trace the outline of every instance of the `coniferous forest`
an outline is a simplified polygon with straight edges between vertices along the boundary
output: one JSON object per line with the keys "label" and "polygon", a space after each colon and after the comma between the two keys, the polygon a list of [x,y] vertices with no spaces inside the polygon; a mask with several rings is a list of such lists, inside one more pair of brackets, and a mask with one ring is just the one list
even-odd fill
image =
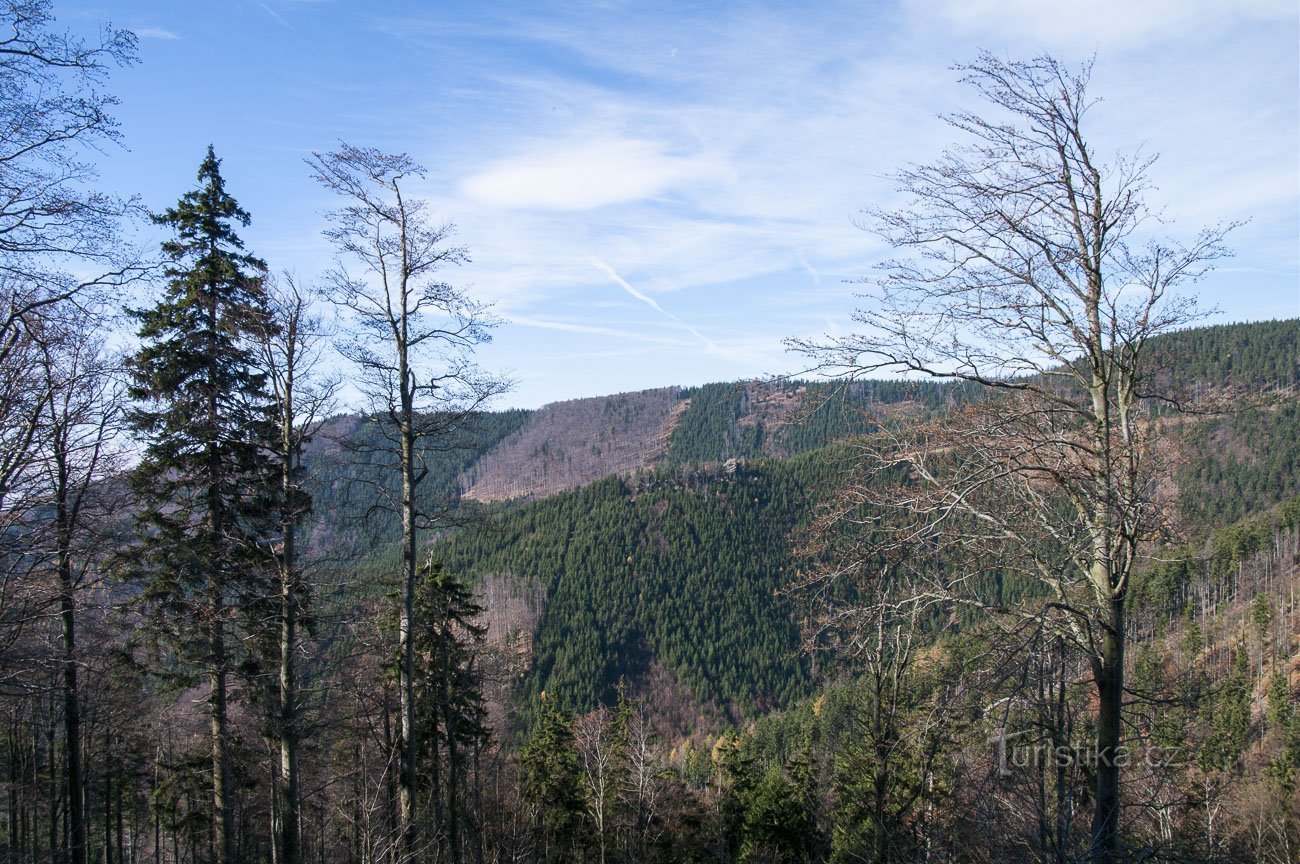
{"label": "coniferous forest", "polygon": [[[854,313],[860,332],[788,344],[810,361],[808,376],[631,392],[522,410],[496,407],[512,383],[477,360],[500,321],[454,274],[470,251],[416,194],[425,170],[407,156],[346,143],[312,154],[304,168],[336,205],[320,224],[336,265],[309,285],[244,245],[251,221],[214,148],[197,145],[194,184],[155,211],[97,188],[93,154],[119,142],[111,76],[138,60],[134,34],[109,27],[90,42],[66,35],[47,0],[0,2],[0,817],[0,861],[69,864],[404,864],[444,862],[1297,862],[1300,846],[1300,319],[1206,325],[1190,303],[1196,278],[1228,252],[1230,225],[1165,245],[1128,248],[1144,187],[1140,163],[1100,171],[1085,143],[1088,66],[982,55],[964,69],[973,103],[953,123],[978,143],[897,177],[909,204],[873,216],[900,256],[880,284],[884,305]],[[127,234],[143,223],[167,236],[158,248],[135,248]]]}

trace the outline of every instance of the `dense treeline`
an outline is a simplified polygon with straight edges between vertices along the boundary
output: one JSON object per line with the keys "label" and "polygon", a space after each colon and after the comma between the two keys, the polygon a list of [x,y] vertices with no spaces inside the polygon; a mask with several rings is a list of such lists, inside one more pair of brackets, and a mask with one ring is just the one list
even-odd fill
{"label": "dense treeline", "polygon": [[1165,335],[1153,341],[1151,347],[1159,365],[1170,377],[1191,389],[1194,397],[1198,387],[1205,393],[1227,387],[1239,393],[1254,391],[1284,391],[1300,385],[1300,327],[1295,319],[1269,321],[1206,326]]}
{"label": "dense treeline", "polygon": [[[1049,860],[1071,860],[1086,850],[1087,759],[1079,747],[1091,721],[1082,668],[1068,660],[1068,652],[1041,635],[971,628],[945,636],[884,671],[898,672],[897,680],[855,672],[797,707],[765,717],[737,740],[750,781],[771,772],[783,786],[782,811],[789,825],[816,825],[815,841],[792,829],[784,835],[788,850],[810,841],[830,860],[868,859],[884,822],[901,860],[914,860],[927,848],[941,860],[993,861],[1030,857],[1051,850]],[[1300,497],[1271,512],[1221,530],[1143,575],[1141,591],[1147,613],[1131,623],[1131,732],[1127,740],[1135,791],[1124,818],[1128,842],[1164,860],[1286,860],[1300,833],[1300,735],[1293,667],[1300,565]],[[872,749],[882,722],[882,696],[898,725],[886,751]],[[774,805],[753,792],[743,806],[754,824]],[[978,825],[1005,825],[1002,832],[986,833]]]}
{"label": "dense treeline", "polygon": [[[428,506],[462,492],[483,500],[551,494],[612,474],[628,475],[659,462],[672,465],[721,463],[731,458],[782,457],[808,452],[868,431],[879,421],[913,422],[976,398],[978,389],[959,382],[859,380],[842,382],[792,381],[724,383],[560,403],[535,412],[489,412],[478,420],[478,431],[429,454]],[[1291,386],[1295,378],[1296,328],[1294,320],[1214,326],[1165,335],[1153,340],[1152,348],[1192,405],[1214,410],[1225,393]],[[377,433],[353,415],[338,418],[323,429],[312,451],[312,486],[325,511],[341,515],[332,528],[370,532],[355,539],[356,549],[367,549],[384,530],[363,528],[354,517],[372,489],[360,492],[375,477],[364,467],[383,464],[393,456],[373,446]],[[1226,474],[1242,477],[1261,461],[1253,441],[1242,440],[1261,424],[1286,424],[1290,418],[1248,413],[1240,419],[1222,418],[1240,431],[1216,431],[1198,422],[1188,442],[1192,458],[1182,470],[1189,483],[1209,483],[1221,493],[1213,498],[1223,510],[1208,515],[1221,522],[1277,499],[1278,490],[1243,501],[1240,493],[1212,477],[1218,461],[1234,458],[1232,449],[1206,447],[1208,436],[1231,437],[1246,456]],[[1254,431],[1254,440],[1272,440],[1285,430]],[[1279,476],[1271,464],[1263,469],[1270,476]],[[1262,458],[1280,461],[1277,454],[1262,454]],[[351,502],[341,492],[355,490]]]}
{"label": "dense treeline", "polygon": [[790,456],[830,445],[839,440],[868,431],[874,423],[886,417],[908,416],[955,404],[960,388],[925,382],[871,380],[839,383],[788,381],[712,384],[681,391],[689,405],[672,432],[667,457],[669,464],[698,464],[761,456]]}
{"label": "dense treeline", "polygon": [[[471,742],[462,761],[471,792],[467,838],[486,860],[649,861],[851,861],[870,856],[883,835],[896,859],[983,862],[1024,858],[1049,845],[1068,859],[1084,844],[1087,763],[1075,748],[1085,739],[1089,715],[1079,673],[1052,644],[1008,641],[993,631],[970,631],[915,649],[894,686],[847,667],[819,693],[744,727],[689,736],[657,726],[645,701],[615,696],[612,707],[577,713],[559,696],[534,694],[537,721],[514,758]],[[1294,640],[1296,554],[1293,506],[1277,517],[1215,535],[1181,596],[1193,598],[1159,633],[1139,636],[1133,652],[1134,796],[1125,833],[1138,848],[1159,849],[1174,860],[1285,861],[1296,840],[1296,777],[1300,775],[1300,728],[1293,685],[1286,684],[1285,647]],[[152,860],[152,836],[163,838],[162,861],[203,859],[202,763],[185,755],[185,742],[196,732],[166,700],[138,703],[139,682],[119,670],[107,689],[93,675],[88,692],[96,707],[86,734],[96,754],[87,785],[93,850],[123,848],[123,860]],[[330,700],[320,711],[306,751],[305,850],[308,861],[352,861],[384,856],[384,711],[393,711],[392,680],[359,654],[330,672]],[[12,809],[31,861],[48,856],[48,813],[58,813],[59,756],[46,731],[58,707],[27,700],[10,704],[5,761]],[[236,823],[249,860],[259,853],[269,801],[256,774],[242,771]],[[253,724],[238,757],[242,767],[264,759]],[[1218,582],[1225,570],[1235,574],[1236,588]]]}
{"label": "dense treeline", "polygon": [[[791,861],[932,860],[936,861],[1075,860],[1087,851],[1090,751],[1086,745],[1092,720],[1084,670],[1065,645],[1045,633],[974,627],[924,640],[895,629],[871,663],[841,665],[817,694],[741,728],[680,738],[646,731],[647,705],[620,694],[612,706],[577,714],[551,694],[535,696],[539,717],[521,752],[520,795],[534,809],[538,859],[582,861]],[[1133,794],[1121,823],[1127,845],[1155,860],[1286,861],[1296,844],[1300,727],[1289,670],[1296,631],[1297,503],[1295,498],[1275,514],[1223,530],[1184,555],[1192,573],[1180,589],[1187,605],[1157,631],[1134,621],[1128,774]],[[654,747],[647,779],[645,742]],[[1222,580],[1229,563],[1236,574],[1230,585]]]}
{"label": "dense treeline", "polygon": [[1300,492],[1300,403],[1292,396],[1267,405],[1250,407],[1210,417],[1191,425],[1177,439],[1186,456],[1178,471],[1181,510],[1201,528],[1233,522]]}
{"label": "dense treeline", "polygon": [[[681,390],[681,397],[690,401],[671,434],[667,461],[676,464],[707,463],[762,455],[785,456],[806,452],[870,430],[873,422],[892,419],[914,422],[931,412],[951,408],[978,397],[979,389],[967,382],[864,380],[829,382],[783,380],[709,385]],[[1178,384],[1189,405],[1208,405],[1228,393],[1288,392],[1300,384],[1300,323],[1291,320],[1219,325],[1165,334],[1153,339],[1149,348],[1163,374]],[[1244,431],[1258,426],[1258,415],[1252,414],[1240,424]],[[1218,517],[1237,518],[1247,510],[1214,514]],[[1258,434],[1272,439],[1272,431]]]}

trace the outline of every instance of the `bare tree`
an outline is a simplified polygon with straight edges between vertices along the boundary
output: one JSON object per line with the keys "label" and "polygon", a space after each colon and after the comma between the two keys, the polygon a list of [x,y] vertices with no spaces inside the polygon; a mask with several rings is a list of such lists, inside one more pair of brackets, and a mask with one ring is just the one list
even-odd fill
{"label": "bare tree", "polygon": [[[8,0],[0,4],[0,187],[6,191],[0,198],[0,273],[32,285],[42,284],[55,255],[114,262],[115,223],[128,207],[116,197],[85,190],[96,177],[93,167],[79,158],[84,152],[118,140],[117,126],[110,113],[117,100],[98,89],[111,66],[134,63],[136,38],[131,31],[104,29],[93,43],[52,29],[53,19],[48,0]],[[27,299],[29,305],[56,301],[62,293],[58,290]]]}
{"label": "bare tree", "polygon": [[285,274],[282,281],[266,280],[270,326],[259,335],[260,359],[274,403],[277,432],[273,448],[280,467],[279,514],[279,545],[274,551],[279,584],[278,701],[274,729],[278,741],[277,802],[273,810],[278,822],[279,861],[283,864],[301,864],[301,797],[298,752],[301,733],[297,655],[301,649],[300,620],[310,598],[297,541],[297,528],[312,506],[309,495],[302,489],[303,448],[332,408],[339,381],[316,376],[328,333],[320,319],[311,315],[311,294],[300,288],[291,274]]}
{"label": "bare tree", "polygon": [[84,786],[81,695],[77,672],[81,660],[76,637],[79,614],[79,595],[103,550],[97,548],[96,523],[103,524],[122,502],[113,492],[113,476],[124,468],[124,452],[121,445],[123,388],[112,362],[102,355],[95,335],[85,326],[76,329],[47,331],[40,345],[41,392],[45,395],[40,460],[46,504],[53,514],[49,551],[56,577],[61,646],[65,778],[68,791],[68,845],[72,864],[87,862],[87,819],[81,793]]}
{"label": "bare tree", "polygon": [[[43,403],[38,386],[32,386],[40,354],[33,347],[42,319],[65,313],[58,308],[96,287],[118,283],[138,273],[131,254],[117,239],[118,219],[134,210],[133,203],[88,190],[97,176],[84,156],[120,137],[110,111],[117,101],[99,88],[111,67],[135,62],[135,34],[105,28],[93,42],[55,31],[49,0],[6,0],[0,4],[0,368],[0,502],[5,509],[16,484],[20,486]],[[99,264],[101,275],[78,279],[65,272],[74,261],[81,270]]]}
{"label": "bare tree", "polygon": [[605,864],[611,833],[614,806],[623,766],[618,751],[621,744],[610,709],[602,705],[594,711],[575,719],[573,726],[573,741],[577,752],[586,810],[595,834],[599,864]]}
{"label": "bare tree", "polygon": [[[420,533],[428,529],[440,515],[422,504],[417,492],[428,471],[427,460],[455,445],[452,435],[507,385],[502,379],[482,372],[473,362],[472,350],[488,341],[496,319],[465,290],[442,280],[441,271],[468,261],[466,248],[449,244],[454,226],[430,222],[425,202],[407,197],[408,186],[424,176],[424,170],[406,155],[394,155],[341,143],[337,152],[315,154],[307,161],[317,182],[344,199],[344,205],[332,213],[326,235],[338,251],[339,265],[327,279],[335,302],[342,307],[356,335],[339,349],[359,369],[356,383],[369,404],[370,418],[386,452],[393,454],[400,482],[396,500],[388,499],[389,508],[400,515],[402,529],[399,632],[399,668],[401,775],[399,795],[400,827],[407,855],[415,850],[417,825],[414,769],[417,750],[414,697],[413,613]],[[360,268],[355,274],[347,269],[349,263]]]}
{"label": "bare tree", "polygon": [[[13,646],[54,601],[62,629],[61,660],[68,809],[66,822],[73,863],[86,861],[86,818],[80,797],[83,748],[81,739],[76,626],[81,574],[89,559],[85,527],[94,508],[85,503],[103,491],[102,479],[118,414],[104,402],[109,386],[103,361],[91,351],[86,323],[98,310],[88,301],[102,287],[123,284],[140,274],[135,254],[118,238],[119,221],[135,209],[135,203],[93,190],[96,172],[88,157],[120,137],[110,111],[117,101],[101,89],[111,68],[135,61],[135,35],[106,27],[89,40],[56,30],[49,0],[4,0],[0,8],[0,537],[0,653]],[[44,578],[31,578],[38,570],[58,575],[53,593],[46,592]],[[20,668],[6,657],[4,681]]]}
{"label": "bare tree", "polygon": [[[950,613],[960,603],[991,611],[1007,609],[995,586],[1021,579],[1042,601],[1021,612],[1048,621],[1089,658],[1098,702],[1096,788],[1091,854],[1095,862],[1119,861],[1125,603],[1142,545],[1160,534],[1162,513],[1155,500],[1160,424],[1145,407],[1161,395],[1148,340],[1196,319],[1195,302],[1176,293],[1224,255],[1224,227],[1203,230],[1189,246],[1142,238],[1151,222],[1144,200],[1151,158],[1135,155],[1100,161],[1085,136],[1091,63],[1072,70],[1050,57],[1012,63],[986,53],[959,69],[993,114],[958,113],[944,118],[971,142],[947,151],[933,164],[908,167],[895,177],[910,202],[898,210],[871,212],[871,227],[903,254],[886,264],[870,306],[854,314],[861,331],[839,338],[791,342],[826,368],[849,378],[886,370],[970,383],[978,395],[960,411],[912,429],[889,428],[864,444],[856,478],[820,522],[824,531],[866,527],[877,532],[870,554],[899,557],[923,547],[937,563],[910,602]],[[860,556],[828,556],[819,576],[825,580],[867,565]]]}
{"label": "bare tree", "polygon": [[666,796],[664,777],[667,763],[643,702],[639,700],[632,702],[624,702],[619,706],[622,742],[625,749],[625,770],[618,796],[628,815],[628,832],[625,859],[635,861],[644,860],[662,828],[659,823]]}

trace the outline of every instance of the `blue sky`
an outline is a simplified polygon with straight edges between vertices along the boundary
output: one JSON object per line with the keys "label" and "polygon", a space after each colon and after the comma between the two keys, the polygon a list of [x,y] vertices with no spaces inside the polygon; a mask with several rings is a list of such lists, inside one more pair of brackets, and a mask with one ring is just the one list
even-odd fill
{"label": "blue sky", "polygon": [[119,0],[97,3],[55,0],[59,22],[78,29],[106,20],[138,32],[141,62],[111,79],[127,150],[106,153],[99,162],[104,185],[161,210],[189,188],[207,143],[215,144],[230,190],[254,216],[244,240],[255,253],[309,281],[328,267],[332,253],[319,234],[331,199],[311,183],[302,157],[339,141],[408,153],[430,169],[419,189],[473,253],[473,263],[449,274],[510,319],[480,356],[486,366],[510,370],[520,383],[502,404],[534,407],[557,399],[794,371],[800,362],[782,350],[782,338],[842,332],[863,286],[845,283],[869,272],[887,251],[856,223],[862,208],[892,201],[889,173],[912,160],[927,161],[955,139],[936,114],[976,105],[948,67],[986,49],[1017,59],[1047,50],[1072,63],[1096,52],[1092,138],[1103,154],[1135,149],[1159,154],[1150,201],[1164,210],[1168,233],[1190,239],[1203,224],[1249,219],[1230,239],[1237,254],[1197,287],[1205,304],[1222,309],[1215,321],[1300,315],[1300,12],[1293,0],[1104,0],[1066,4],[1028,0],[901,0],[897,2],[732,3],[352,2],[345,0]]}

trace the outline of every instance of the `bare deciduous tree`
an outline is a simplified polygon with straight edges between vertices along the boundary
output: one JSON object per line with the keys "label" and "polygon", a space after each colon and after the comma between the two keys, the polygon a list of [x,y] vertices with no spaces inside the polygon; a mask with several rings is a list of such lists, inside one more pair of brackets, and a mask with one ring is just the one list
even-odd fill
{"label": "bare deciduous tree", "polygon": [[84,783],[81,725],[82,710],[78,668],[82,660],[77,642],[80,594],[103,552],[98,530],[122,504],[114,480],[126,464],[122,444],[124,392],[114,364],[101,353],[94,333],[85,325],[80,328],[47,333],[40,346],[41,393],[45,393],[40,454],[46,508],[52,509],[52,529],[48,551],[56,577],[58,614],[60,623],[65,771],[68,794],[68,845],[72,864],[87,862],[87,818],[80,793]]}
{"label": "bare deciduous tree", "polygon": [[[105,29],[94,42],[55,31],[49,0],[6,0],[0,3],[0,196],[0,386],[0,511],[9,507],[15,487],[21,485],[43,404],[37,373],[41,321],[65,313],[58,307],[98,286],[116,284],[138,274],[132,255],[117,237],[119,219],[133,210],[133,205],[102,193],[86,191],[96,176],[93,165],[83,160],[86,153],[119,138],[111,110],[117,100],[98,89],[111,67],[135,62],[135,37],[130,31]],[[65,272],[73,262],[81,269],[97,264],[105,272],[89,278],[76,278]]]}
{"label": "bare deciduous tree", "polygon": [[301,864],[301,798],[298,753],[301,731],[297,654],[301,649],[300,620],[309,598],[297,537],[297,528],[311,507],[310,498],[302,487],[303,449],[331,409],[339,381],[317,376],[325,340],[329,334],[321,320],[311,314],[311,296],[287,273],[281,283],[269,278],[266,283],[270,327],[259,335],[260,358],[275,406],[277,433],[274,449],[280,467],[279,514],[279,543],[274,556],[279,579],[278,703],[274,728],[278,738],[277,805],[273,810],[278,822],[279,861],[283,864]]}
{"label": "bare deciduous tree", "polygon": [[961,603],[991,611],[1007,611],[996,585],[1020,579],[1038,599],[1019,611],[1048,621],[1089,658],[1098,702],[1096,788],[1090,855],[1095,862],[1119,861],[1125,604],[1142,547],[1160,533],[1162,517],[1154,492],[1160,469],[1159,424],[1144,408],[1161,395],[1148,340],[1196,319],[1195,301],[1176,293],[1224,255],[1224,227],[1203,230],[1189,246],[1144,237],[1151,221],[1144,200],[1151,157],[1121,155],[1108,162],[1097,157],[1086,135],[1090,63],[1074,70],[1049,57],[1013,63],[986,53],[959,70],[993,111],[987,116],[964,112],[944,118],[971,142],[947,151],[935,163],[903,169],[895,178],[910,201],[900,209],[871,212],[871,227],[902,254],[886,265],[870,307],[854,313],[861,330],[845,337],[791,342],[827,369],[849,378],[887,370],[968,383],[979,393],[965,409],[911,429],[890,428],[865,443],[854,480],[820,522],[824,531],[874,531],[868,554],[828,555],[819,577],[829,581],[881,557],[899,559],[921,549],[936,563],[910,601],[949,613]]}
{"label": "bare deciduous tree", "polygon": [[597,859],[601,864],[605,864],[610,841],[616,788],[619,784],[620,765],[619,742],[610,709],[602,706],[590,713],[576,718],[573,725],[573,738],[578,757],[586,811],[596,837]]}
{"label": "bare deciduous tree", "polygon": [[[341,143],[337,152],[315,154],[307,161],[317,182],[344,199],[344,205],[332,213],[326,235],[338,251],[339,265],[327,279],[334,299],[356,332],[339,350],[358,368],[357,385],[366,399],[383,449],[395,456],[401,489],[389,508],[400,515],[402,525],[399,636],[399,676],[401,752],[400,827],[407,855],[415,851],[417,826],[414,768],[417,750],[414,697],[413,616],[420,531],[427,530],[439,515],[420,503],[417,492],[428,471],[426,460],[455,445],[451,435],[507,385],[503,380],[480,370],[473,361],[473,349],[489,340],[496,318],[464,289],[441,280],[442,270],[468,261],[467,249],[449,244],[454,226],[430,222],[425,202],[408,197],[409,185],[423,177],[424,170],[406,155],[394,155]],[[346,261],[361,268],[350,273]]]}

